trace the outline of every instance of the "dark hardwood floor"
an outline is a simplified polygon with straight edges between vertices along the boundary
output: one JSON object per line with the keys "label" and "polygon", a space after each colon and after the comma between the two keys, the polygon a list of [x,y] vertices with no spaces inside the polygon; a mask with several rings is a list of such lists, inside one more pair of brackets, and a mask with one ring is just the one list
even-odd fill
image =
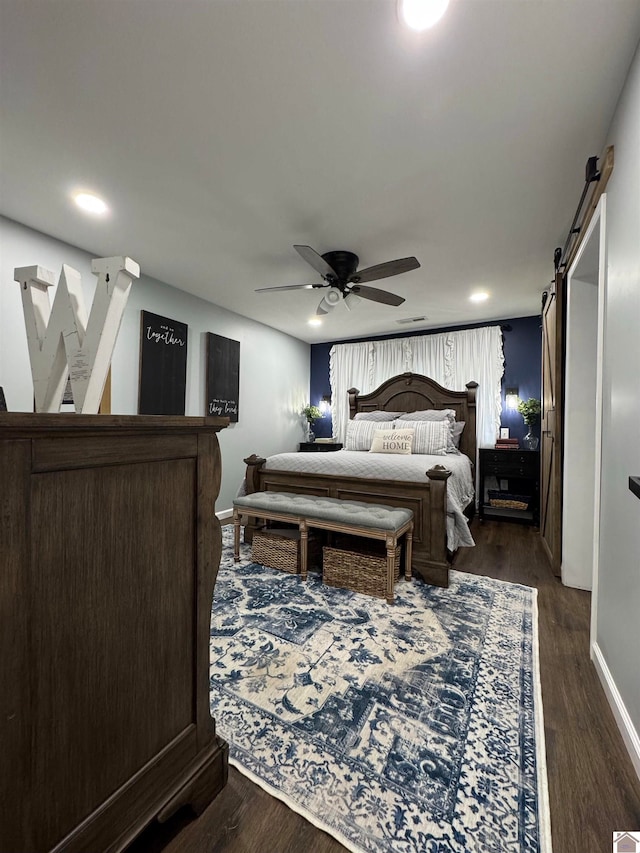
{"label": "dark hardwood floor", "polygon": [[[590,593],[565,587],[552,575],[540,543],[538,530],[509,523],[477,520],[471,525],[477,548],[460,550],[455,569],[538,587],[540,655],[553,845],[554,853],[611,853],[614,830],[640,830],[640,785],[589,656]],[[187,811],[176,814],[165,826],[152,826],[130,847],[128,853],[308,853],[335,853],[346,849],[238,773],[231,767],[228,786],[198,819],[192,819]]]}

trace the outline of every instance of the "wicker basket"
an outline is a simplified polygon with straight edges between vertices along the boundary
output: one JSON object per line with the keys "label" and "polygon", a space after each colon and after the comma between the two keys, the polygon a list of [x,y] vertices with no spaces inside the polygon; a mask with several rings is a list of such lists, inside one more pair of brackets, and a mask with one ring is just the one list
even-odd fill
{"label": "wicker basket", "polygon": [[521,495],[517,495],[490,489],[488,490],[489,504],[491,507],[524,510],[529,509],[531,501],[531,496]]}
{"label": "wicker basket", "polygon": [[[358,552],[326,546],[323,549],[323,583],[330,586],[350,589],[355,592],[387,599],[387,564],[386,555]],[[400,562],[401,546],[396,547],[394,561],[394,581],[398,580],[400,573]]]}
{"label": "wicker basket", "polygon": [[[252,558],[254,562],[294,574],[300,574],[300,534],[298,529],[275,529],[271,530],[259,530],[254,532],[252,544]],[[308,535],[307,558],[308,569],[319,569],[321,564],[321,543],[314,535]]]}

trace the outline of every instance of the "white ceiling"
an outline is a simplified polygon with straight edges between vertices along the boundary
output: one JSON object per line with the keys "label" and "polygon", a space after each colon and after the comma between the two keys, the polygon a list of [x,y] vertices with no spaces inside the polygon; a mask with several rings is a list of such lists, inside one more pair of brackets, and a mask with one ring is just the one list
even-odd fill
{"label": "white ceiling", "polygon": [[[99,256],[130,254],[146,274],[307,341],[314,342],[535,314],[553,271],[553,249],[564,242],[581,192],[586,158],[599,153],[640,34],[640,0],[452,0],[446,16],[435,29],[419,35],[399,26],[394,0],[0,0],[1,213]],[[350,314],[341,303],[318,329],[306,325],[319,301],[319,290],[256,294],[254,289],[321,280],[293,249],[293,244],[308,244],[320,253],[343,248],[360,255],[360,268],[415,254],[422,268],[372,285],[394,291],[407,299],[398,309],[364,301]],[[107,199],[112,213],[103,219],[88,218],[70,203],[70,192],[83,187]],[[468,302],[468,294],[479,287],[488,290],[492,299],[480,306]],[[400,327],[396,320],[424,315],[426,322]]]}

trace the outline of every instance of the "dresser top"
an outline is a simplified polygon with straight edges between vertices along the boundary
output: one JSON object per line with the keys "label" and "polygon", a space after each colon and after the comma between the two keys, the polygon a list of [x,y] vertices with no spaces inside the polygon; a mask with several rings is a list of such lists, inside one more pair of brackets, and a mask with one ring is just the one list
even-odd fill
{"label": "dresser top", "polygon": [[21,438],[42,434],[48,435],[105,433],[110,432],[125,434],[168,432],[176,434],[200,432],[218,432],[229,425],[229,417],[192,417],[176,415],[86,415],[70,413],[42,413],[2,412],[0,416],[0,438]]}

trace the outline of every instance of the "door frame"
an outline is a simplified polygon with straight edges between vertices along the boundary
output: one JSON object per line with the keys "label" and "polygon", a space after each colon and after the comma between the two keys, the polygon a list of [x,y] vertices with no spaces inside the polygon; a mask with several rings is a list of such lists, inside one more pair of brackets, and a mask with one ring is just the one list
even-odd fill
{"label": "door frame", "polygon": [[[603,364],[607,283],[606,199],[606,193],[602,193],[566,276],[567,284],[570,288],[574,275],[579,282],[578,269],[581,261],[594,239],[598,239],[597,302],[597,321],[595,395],[595,431],[594,440],[593,479],[594,497],[592,526],[591,609],[591,625],[590,652],[593,657],[593,646],[597,637],[597,611],[598,601],[601,493],[602,445],[603,392]],[[568,340],[572,320],[570,302],[567,306],[566,324]]]}

